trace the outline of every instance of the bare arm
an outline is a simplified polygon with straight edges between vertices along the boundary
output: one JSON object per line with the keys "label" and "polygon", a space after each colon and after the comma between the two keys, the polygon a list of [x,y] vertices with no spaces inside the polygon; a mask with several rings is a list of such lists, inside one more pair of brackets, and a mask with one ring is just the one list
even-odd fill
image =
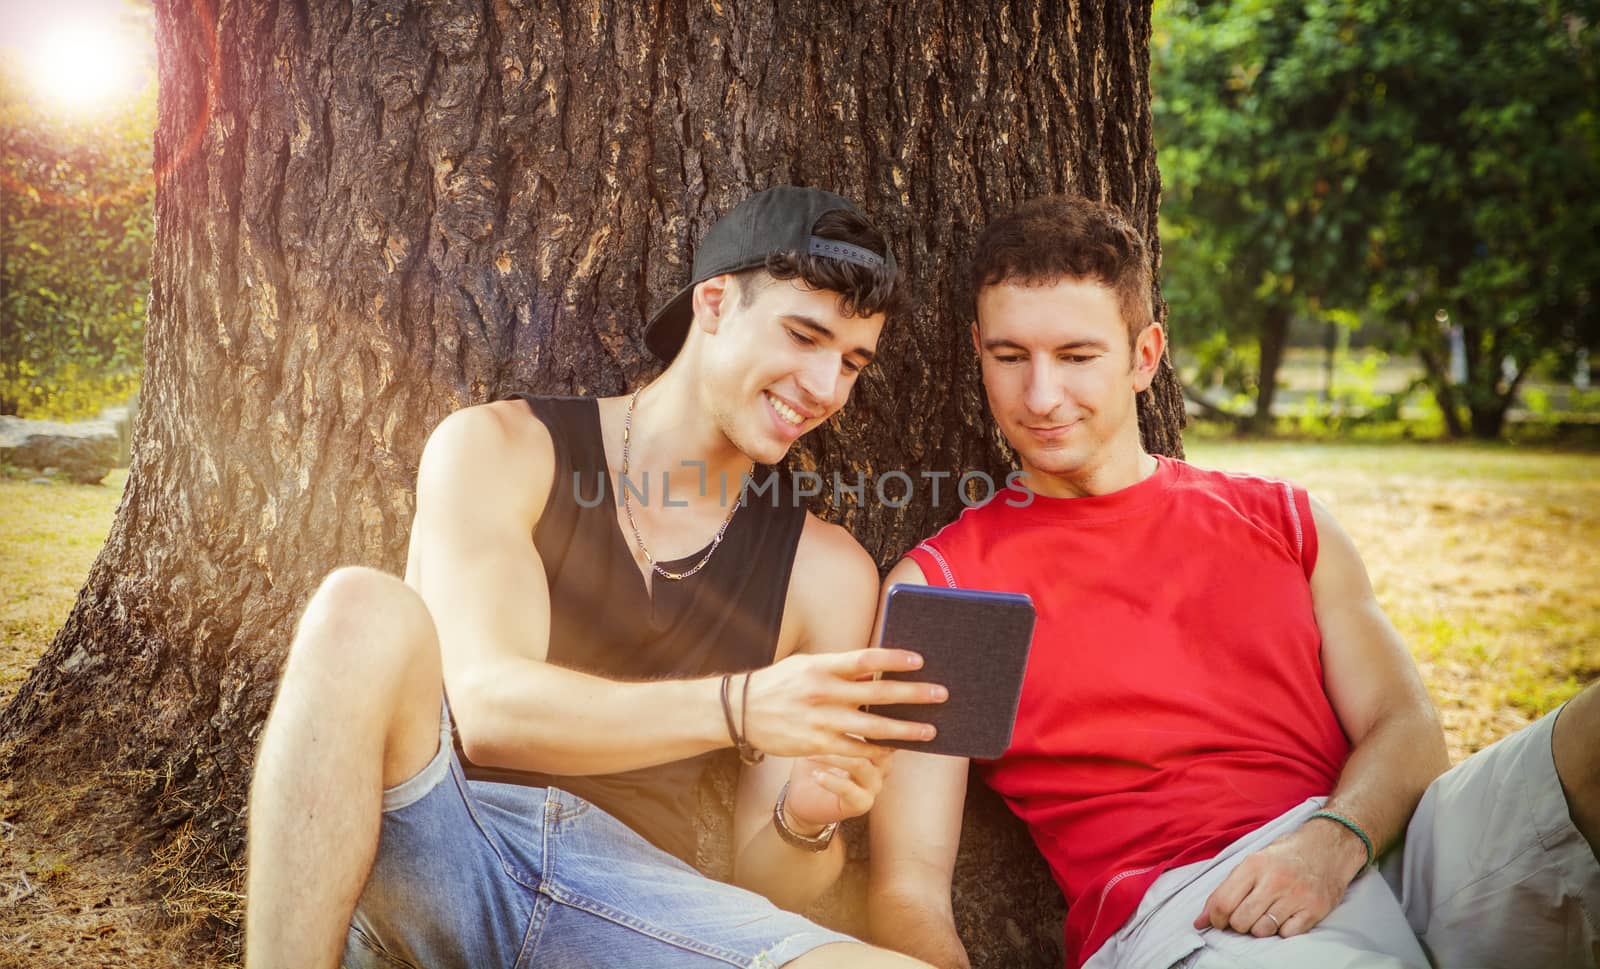
{"label": "bare arm", "polygon": [[[1351,540],[1326,508],[1313,499],[1312,506],[1320,549],[1311,584],[1315,615],[1321,635],[1325,690],[1353,748],[1326,808],[1350,818],[1366,831],[1379,854],[1400,835],[1427,786],[1449,766],[1439,721],[1408,650],[1376,601],[1366,570]],[[1196,926],[1207,924],[1257,934],[1299,935],[1319,922],[1341,900],[1344,890],[1365,865],[1367,851],[1357,836],[1337,822],[1319,817],[1240,864],[1212,896]],[[1270,911],[1282,926],[1277,930],[1263,914]]]}
{"label": "bare arm", "polygon": [[[826,850],[812,853],[784,842],[773,825],[774,805],[785,782],[790,783],[786,818],[792,829],[809,836],[819,833],[828,823],[866,812],[881,783],[879,765],[890,750],[884,747],[877,758],[829,763],[813,758],[792,759],[769,757],[759,765],[742,769],[735,807],[735,882],[767,896],[781,907],[802,912],[836,880],[846,858],[843,835],[836,836]],[[877,571],[871,559],[846,531],[809,516],[796,555],[784,617],[797,621],[797,652],[819,654],[867,647],[877,589]],[[862,783],[842,783],[840,787],[855,803],[822,786],[830,781],[812,775],[816,771],[850,771],[851,766],[864,775]]]}
{"label": "bare arm", "polygon": [[[1450,765],[1439,719],[1410,653],[1377,602],[1364,567],[1350,539],[1325,507],[1313,499],[1312,507],[1322,551],[1312,581],[1316,617],[1322,634],[1325,686],[1339,720],[1354,746],[1327,807],[1357,821],[1366,831],[1380,854],[1401,835],[1426,787]],[[1334,823],[1318,821],[1349,848],[1365,850],[1355,835]]]}
{"label": "bare arm", "polygon": [[[871,846],[868,900],[869,934],[874,942],[919,958],[943,969],[969,969],[969,958],[955,928],[951,900],[952,880],[962,823],[968,768],[967,759],[899,750],[895,756],[894,768],[869,818]],[[927,584],[914,559],[901,559],[882,583],[884,596],[894,583]],[[879,623],[883,620],[880,598]]]}
{"label": "bare arm", "polygon": [[[550,605],[546,575],[531,538],[551,488],[553,451],[548,432],[520,401],[510,401],[465,409],[447,418],[433,433],[423,455],[407,577],[426,602],[439,630],[446,684],[467,756],[483,764],[564,774],[610,773],[676,760],[730,745],[718,695],[719,678],[633,682],[613,681],[548,664]],[[750,733],[775,754],[856,753],[872,747],[850,737],[920,736],[921,728],[858,712],[859,691],[846,674],[858,664],[850,657],[796,656],[772,672],[766,692],[751,699]],[[864,660],[881,668],[907,668],[906,653]]]}
{"label": "bare arm", "polygon": [[460,410],[446,419],[432,434],[422,458],[407,577],[428,605],[439,631],[447,690],[468,757],[482,763],[560,773],[597,773],[624,770],[691,756],[726,743],[714,684],[702,680],[620,683],[546,664],[551,609],[545,571],[530,539],[551,489],[553,447],[547,431],[519,400]]}

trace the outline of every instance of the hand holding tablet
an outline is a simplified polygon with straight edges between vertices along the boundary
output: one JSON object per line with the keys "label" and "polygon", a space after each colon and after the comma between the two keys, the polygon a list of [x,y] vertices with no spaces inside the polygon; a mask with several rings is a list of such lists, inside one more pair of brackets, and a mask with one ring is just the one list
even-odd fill
{"label": "hand holding tablet", "polygon": [[1027,595],[904,584],[895,584],[886,595],[886,612],[879,646],[910,650],[923,656],[923,668],[909,672],[885,672],[881,677],[937,683],[948,687],[949,698],[937,706],[877,706],[869,712],[888,717],[932,723],[939,731],[933,741],[877,741],[882,745],[924,752],[985,759],[999,757],[1010,744],[1035,620],[1035,609]]}

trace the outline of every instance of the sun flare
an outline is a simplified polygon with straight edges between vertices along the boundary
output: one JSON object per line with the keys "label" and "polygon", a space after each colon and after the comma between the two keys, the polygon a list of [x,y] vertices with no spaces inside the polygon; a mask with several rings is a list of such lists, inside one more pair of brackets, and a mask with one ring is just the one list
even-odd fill
{"label": "sun flare", "polygon": [[65,106],[78,110],[90,110],[111,104],[137,84],[135,76],[135,59],[124,35],[114,30],[111,24],[80,21],[60,24],[40,38],[40,44],[32,58],[32,77],[40,92]]}

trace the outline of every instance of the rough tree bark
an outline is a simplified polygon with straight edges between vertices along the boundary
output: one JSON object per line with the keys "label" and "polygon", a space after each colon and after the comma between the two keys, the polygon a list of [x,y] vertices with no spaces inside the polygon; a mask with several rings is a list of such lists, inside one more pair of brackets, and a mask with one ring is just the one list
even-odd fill
{"label": "rough tree bark", "polygon": [[[184,833],[194,861],[225,875],[239,854],[251,756],[297,613],[323,573],[346,562],[402,568],[417,458],[429,429],[452,409],[514,391],[617,394],[657,369],[638,340],[642,319],[686,277],[690,243],[742,195],[778,181],[816,184],[858,199],[888,230],[921,304],[894,323],[845,415],[798,447],[791,462],[824,472],[1005,470],[1011,457],[989,426],[967,337],[961,267],[978,230],[994,214],[1037,194],[1071,189],[1114,202],[1154,241],[1159,188],[1148,103],[1149,6],[1051,0],[838,0],[832,3],[439,0],[429,3],[157,0],[161,95],[156,146],[158,223],[144,385],[130,477],[112,532],[68,621],[0,721],[1,756],[13,777],[42,779],[75,770],[152,777],[131,806],[158,845]],[[989,796],[974,798],[959,875],[961,924],[978,966],[1060,965],[1060,899],[1024,836]],[[960,511],[947,492],[942,507],[819,502],[819,510],[849,526],[883,565]],[[1149,447],[1179,454],[1183,402],[1167,370],[1140,406]]]}

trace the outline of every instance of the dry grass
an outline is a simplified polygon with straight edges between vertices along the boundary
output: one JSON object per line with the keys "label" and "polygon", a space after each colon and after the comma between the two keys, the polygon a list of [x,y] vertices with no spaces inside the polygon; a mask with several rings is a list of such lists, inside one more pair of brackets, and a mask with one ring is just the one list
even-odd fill
{"label": "dry grass", "polygon": [[0,476],[0,707],[17,691],[40,653],[61,626],[107,534],[129,472],[117,468],[99,485],[80,485],[63,482],[30,485],[27,478]]}
{"label": "dry grass", "polygon": [[1381,603],[1411,648],[1444,721],[1453,759],[1457,760],[1538,718],[1600,675],[1600,523],[1600,455],[1548,453],[1486,446],[1302,444],[1190,441],[1189,456],[1194,463],[1282,476],[1304,485],[1330,508],[1360,548]]}
{"label": "dry grass", "polygon": [[0,955],[0,969],[88,965],[105,969],[156,969],[207,964],[195,956],[196,943],[209,921],[153,895],[150,856],[122,819],[133,779],[99,777],[73,784],[29,784],[24,792],[13,782],[0,782]]}
{"label": "dry grass", "polygon": [[[154,897],[153,883],[184,885],[184,838],[176,839],[160,857],[152,857],[120,818],[134,791],[150,785],[150,778],[94,778],[39,783],[0,779],[0,968],[79,966],[136,969],[203,964],[195,956],[195,933],[216,916],[237,917],[239,899],[218,897],[219,886],[204,884]],[[27,476],[0,476],[0,707],[10,700],[67,615],[109,529],[127,477],[126,470],[114,470],[101,485],[30,484]]]}
{"label": "dry grass", "polygon": [[[1381,601],[1412,648],[1443,717],[1453,757],[1460,758],[1545,713],[1600,673],[1600,484],[1600,457],[1452,446],[1189,442],[1195,463],[1284,476],[1304,484],[1329,505],[1362,549]],[[149,778],[96,778],[50,786],[0,781],[0,967],[93,966],[139,969],[209,963],[195,953],[219,951],[205,940],[212,925],[237,926],[243,902],[230,885],[198,881],[186,875],[195,859],[188,840],[180,836],[153,856],[109,820]],[[65,617],[109,527],[126,472],[115,472],[102,487],[0,479],[0,701],[8,700]],[[179,886],[157,898],[152,884]]]}

